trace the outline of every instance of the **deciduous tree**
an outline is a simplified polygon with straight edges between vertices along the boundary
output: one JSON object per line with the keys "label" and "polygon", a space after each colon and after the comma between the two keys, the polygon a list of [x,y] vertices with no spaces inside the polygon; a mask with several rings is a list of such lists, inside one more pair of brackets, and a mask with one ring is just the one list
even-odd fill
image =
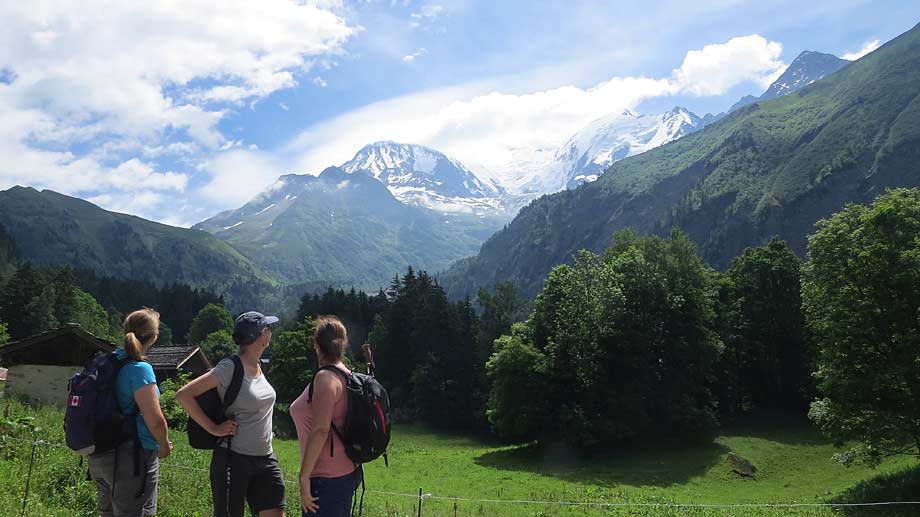
{"label": "deciduous tree", "polygon": [[862,459],[874,465],[888,455],[910,452],[920,455],[920,189],[895,189],[881,196],[870,206],[850,205],[828,219],[818,223],[818,231],[810,237],[808,245],[809,259],[806,263],[803,276],[803,304],[806,320],[818,349],[817,373],[819,397],[812,405],[809,415],[826,433],[840,443],[857,440],[861,445],[837,456],[844,463]]}
{"label": "deciduous tree", "polygon": [[191,322],[187,338],[189,343],[198,344],[203,342],[209,335],[222,330],[232,335],[234,324],[234,320],[230,313],[223,305],[214,303],[209,303],[202,308]]}

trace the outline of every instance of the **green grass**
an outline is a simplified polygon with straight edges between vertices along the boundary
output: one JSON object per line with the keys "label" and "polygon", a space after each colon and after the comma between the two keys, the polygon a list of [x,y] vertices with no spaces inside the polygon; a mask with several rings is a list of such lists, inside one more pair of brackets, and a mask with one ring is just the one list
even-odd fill
{"label": "green grass", "polygon": [[[903,457],[890,460],[877,469],[839,466],[830,459],[835,449],[804,420],[780,415],[758,415],[727,427],[722,435],[705,444],[658,443],[634,446],[632,450],[587,457],[561,446],[507,446],[487,439],[433,432],[420,426],[396,426],[387,469],[381,460],[367,466],[366,515],[416,515],[418,488],[437,497],[513,500],[720,504],[743,503],[802,503],[876,501],[882,498],[910,498],[920,488],[920,466],[915,458]],[[85,479],[76,455],[61,447],[60,412],[49,408],[33,410],[14,402],[9,405],[9,416],[35,415],[41,438],[57,446],[38,446],[27,515],[92,515],[95,491]],[[182,433],[172,433],[177,448],[161,469],[159,507],[161,516],[210,515],[210,493],[206,473],[189,469],[207,469],[209,454],[188,448]],[[456,515],[599,515],[613,513],[635,515],[828,515],[836,513],[827,508],[739,509],[634,507],[628,508],[571,507],[543,504],[514,504],[456,501]],[[28,430],[5,427],[2,432],[18,440],[0,440],[0,515],[17,515],[20,510],[30,451]],[[299,453],[296,441],[275,440],[275,446],[287,479],[296,480]],[[730,471],[724,458],[730,450],[747,457],[759,468],[756,479],[742,479]],[[455,501],[424,499],[423,515],[455,515]],[[862,510],[857,515],[911,515],[906,507],[896,511]],[[295,509],[299,503],[295,485],[288,488],[288,506]]]}

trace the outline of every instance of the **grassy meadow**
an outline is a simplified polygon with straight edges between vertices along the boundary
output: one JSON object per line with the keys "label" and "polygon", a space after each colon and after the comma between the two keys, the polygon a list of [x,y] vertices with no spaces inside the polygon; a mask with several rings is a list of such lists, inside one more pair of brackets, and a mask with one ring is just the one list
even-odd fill
{"label": "grassy meadow", "polygon": [[[365,499],[365,515],[416,515],[418,489],[437,498],[613,503],[686,503],[703,504],[861,502],[909,498],[920,486],[920,464],[912,457],[891,458],[877,469],[844,467],[831,461],[835,449],[803,419],[779,415],[759,414],[727,427],[711,442],[692,444],[661,443],[640,445],[628,450],[589,458],[562,447],[527,445],[508,446],[488,439],[434,432],[422,427],[407,425],[395,427],[388,469],[381,460],[366,467],[368,490]],[[37,447],[26,516],[92,516],[95,493],[77,456],[62,446],[61,412],[51,408],[33,409],[6,398],[0,443],[0,515],[19,515],[28,471],[32,425],[39,428],[34,435],[48,443]],[[570,506],[530,503],[475,502],[425,498],[422,515],[799,515],[913,515],[920,507],[897,507],[838,510],[810,507],[759,508]],[[210,516],[210,493],[207,477],[208,453],[188,448],[182,432],[174,432],[175,453],[162,464],[159,501],[160,516]],[[296,480],[299,455],[296,440],[275,440],[275,446],[287,479]],[[743,479],[730,471],[725,458],[731,450],[751,460],[758,468],[756,479]],[[289,485],[288,506],[297,509],[299,496],[295,485]]]}

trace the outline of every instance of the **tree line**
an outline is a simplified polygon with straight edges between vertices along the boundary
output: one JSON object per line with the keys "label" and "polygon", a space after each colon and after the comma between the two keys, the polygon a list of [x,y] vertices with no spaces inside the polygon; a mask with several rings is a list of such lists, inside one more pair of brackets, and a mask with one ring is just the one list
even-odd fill
{"label": "tree line", "polygon": [[122,337],[121,322],[124,314],[143,306],[155,308],[161,313],[160,345],[183,341],[187,338],[193,317],[208,303],[223,304],[223,298],[205,289],[194,288],[182,283],[159,286],[147,281],[124,279],[97,275],[91,271],[46,265],[39,265],[18,259],[14,242],[0,225],[0,345],[10,340],[17,340],[58,328],[66,324],[76,324],[96,336],[118,342]]}
{"label": "tree line", "polygon": [[920,189],[894,189],[877,198],[871,206],[851,205],[816,225],[816,232],[808,238],[808,259],[802,263],[778,237],[764,246],[743,251],[723,274],[706,267],[685,234],[674,231],[669,238],[641,237],[629,231],[618,233],[603,256],[584,252],[572,264],[556,267],[548,277],[529,318],[498,339],[485,368],[491,384],[487,415],[495,433],[518,439],[564,440],[581,447],[610,445],[641,436],[707,434],[723,419],[760,407],[806,413],[835,444],[858,443],[837,455],[838,461],[877,464],[887,456],[905,453],[920,454],[920,241]]}

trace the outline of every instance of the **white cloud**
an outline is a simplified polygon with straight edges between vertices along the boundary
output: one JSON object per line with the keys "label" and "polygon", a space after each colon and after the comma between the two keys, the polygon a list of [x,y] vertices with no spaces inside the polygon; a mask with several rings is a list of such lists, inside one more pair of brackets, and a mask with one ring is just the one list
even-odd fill
{"label": "white cloud", "polygon": [[786,66],[779,58],[783,46],[779,43],[769,41],[758,35],[731,38],[727,43],[706,45],[703,49],[688,51],[682,65],[672,73],[683,91],[698,95],[718,95],[733,85],[743,81],[752,81],[766,88],[780,75]]}
{"label": "white cloud", "polygon": [[212,202],[217,206],[228,207],[237,207],[245,203],[276,180],[284,171],[283,165],[267,154],[258,150],[233,149],[225,152],[218,153],[202,164],[201,169],[210,177],[210,181],[200,189],[199,194]]}
{"label": "white cloud", "polygon": [[314,85],[315,85],[321,88],[324,88],[328,86],[328,82],[323,78],[320,76],[315,76],[312,81]]}
{"label": "white cloud", "polygon": [[439,4],[426,3],[417,11],[410,14],[410,18],[408,25],[410,28],[415,29],[434,22],[444,11],[444,7]]}
{"label": "white cloud", "polygon": [[109,184],[116,189],[126,191],[144,189],[184,191],[188,181],[188,175],[172,172],[156,172],[152,166],[137,159],[133,158],[113,168],[109,174]]}
{"label": "white cloud", "polygon": [[417,51],[411,54],[402,57],[402,61],[408,63],[413,63],[417,58],[427,54],[428,53],[427,49],[423,47],[418,49]]}
{"label": "white cloud", "polygon": [[361,147],[370,142],[386,139],[429,145],[454,156],[480,171],[487,177],[502,177],[499,171],[512,169],[557,146],[589,122],[601,116],[635,106],[645,99],[679,94],[720,95],[736,85],[751,81],[761,85],[783,71],[786,65],[779,60],[781,45],[753,34],[688,52],[681,66],[667,77],[613,77],[592,87],[563,86],[527,93],[505,93],[493,90],[482,91],[482,85],[461,86],[415,94],[370,105],[308,128],[283,150],[284,159],[298,170],[316,172],[329,165],[347,161]]}
{"label": "white cloud", "polygon": [[126,194],[104,194],[87,198],[88,201],[108,210],[116,212],[145,216],[150,217],[157,213],[156,208],[165,200],[162,194],[149,191],[139,191]]}
{"label": "white cloud", "polygon": [[847,53],[842,56],[842,59],[853,61],[857,60],[880,47],[881,43],[879,39],[877,39],[866,42],[861,49],[855,52]]}
{"label": "white cloud", "polygon": [[[141,160],[177,153],[209,154],[227,142],[216,125],[230,110],[296,84],[296,75],[312,68],[315,62],[340,52],[343,44],[356,31],[331,11],[293,0],[229,1],[216,5],[203,0],[179,2],[122,2],[49,0],[42,2],[2,2],[0,8],[4,29],[0,34],[0,63],[4,71],[0,85],[0,187],[21,183],[100,198],[108,188],[122,191],[185,190],[189,177],[179,172],[157,171],[155,165]],[[150,194],[142,202],[157,202]],[[326,0],[322,6],[337,4]]]}

